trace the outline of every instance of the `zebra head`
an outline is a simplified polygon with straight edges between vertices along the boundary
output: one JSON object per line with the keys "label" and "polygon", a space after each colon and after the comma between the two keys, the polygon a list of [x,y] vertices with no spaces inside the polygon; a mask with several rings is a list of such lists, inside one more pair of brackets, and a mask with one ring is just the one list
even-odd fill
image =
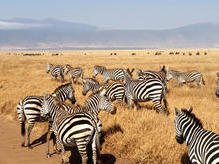
{"label": "zebra head", "polygon": [[111,100],[106,96],[106,89],[104,89],[100,91],[99,94],[99,98],[100,98],[98,106],[99,106],[98,108],[102,110],[104,110],[111,113],[112,114],[116,114],[117,109],[116,108],[113,104]]}
{"label": "zebra head", "polygon": [[184,144],[183,143],[185,140],[185,138],[183,134],[185,128],[186,122],[187,124],[186,120],[189,120],[188,115],[189,114],[192,112],[193,108],[192,105],[189,110],[186,110],[184,109],[180,111],[175,107],[175,110],[176,118],[174,122],[175,122],[175,125],[176,137],[175,137],[177,142],[180,144]]}
{"label": "zebra head", "polygon": [[216,94],[219,98],[219,71],[217,74],[218,79],[217,82],[217,89]]}
{"label": "zebra head", "polygon": [[104,70],[106,70],[106,67],[102,66],[94,66],[93,76],[94,78],[99,74],[103,74]]}
{"label": "zebra head", "polygon": [[66,75],[67,75],[71,68],[72,67],[68,64],[64,66],[64,71]]}
{"label": "zebra head", "polygon": [[45,94],[43,98],[42,108],[40,112],[41,117],[45,118],[49,116],[50,108],[50,103],[49,103],[51,99],[52,101],[53,97],[51,95],[47,94]]}
{"label": "zebra head", "polygon": [[94,79],[90,78],[83,78],[82,81],[83,90],[82,93],[85,97],[87,93],[90,89],[91,90],[95,93],[102,89],[102,87],[100,90],[100,85],[98,81]]}
{"label": "zebra head", "polygon": [[53,66],[53,65],[49,63],[48,65],[47,63],[47,68],[46,73],[49,73],[51,69]]}
{"label": "zebra head", "polygon": [[168,70],[167,81],[168,81],[172,79],[173,78],[174,78],[175,71],[171,70],[169,72]]}
{"label": "zebra head", "polygon": [[75,95],[75,91],[73,87],[72,88],[72,83],[66,83],[68,84],[64,84],[55,89],[55,92],[54,90],[53,95],[57,97],[58,98],[60,99],[58,100],[65,101],[67,99],[69,99],[73,105],[74,104],[76,103]]}

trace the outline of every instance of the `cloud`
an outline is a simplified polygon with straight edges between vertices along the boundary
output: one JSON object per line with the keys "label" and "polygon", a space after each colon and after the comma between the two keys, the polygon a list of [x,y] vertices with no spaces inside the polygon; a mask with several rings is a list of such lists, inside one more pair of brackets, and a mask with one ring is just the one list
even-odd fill
{"label": "cloud", "polygon": [[18,23],[12,22],[0,21],[0,29],[26,29],[34,27],[41,27],[46,25],[44,24],[37,24],[23,23]]}

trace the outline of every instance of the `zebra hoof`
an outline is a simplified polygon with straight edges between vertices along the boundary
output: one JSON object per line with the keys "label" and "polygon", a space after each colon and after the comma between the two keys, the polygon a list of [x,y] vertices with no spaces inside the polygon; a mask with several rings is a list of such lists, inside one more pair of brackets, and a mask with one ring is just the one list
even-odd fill
{"label": "zebra hoof", "polygon": [[34,148],[30,145],[28,145],[28,148],[30,149]]}
{"label": "zebra hoof", "polygon": [[48,152],[47,157],[48,158],[52,157],[51,156]]}
{"label": "zebra hoof", "polygon": [[23,143],[22,142],[21,147],[25,147],[25,144]]}

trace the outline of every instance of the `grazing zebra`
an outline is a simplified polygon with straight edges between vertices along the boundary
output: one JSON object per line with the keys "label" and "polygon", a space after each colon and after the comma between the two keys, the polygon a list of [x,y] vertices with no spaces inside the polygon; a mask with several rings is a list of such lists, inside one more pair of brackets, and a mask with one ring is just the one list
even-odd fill
{"label": "grazing zebra", "polygon": [[[17,111],[19,120],[21,125],[21,134],[23,137],[23,141],[21,146],[25,146],[25,124],[26,120],[28,124],[27,139],[27,146],[30,147],[30,136],[32,129],[34,126],[36,122],[42,122],[47,121],[47,119],[40,117],[40,112],[42,108],[43,98],[44,97],[38,96],[28,96],[26,97],[20,101],[17,107]],[[71,100],[71,101],[74,105],[76,101],[75,99],[74,92],[75,92],[73,88],[71,83],[67,83],[69,84],[64,84],[58,87],[53,93],[53,95],[56,95],[61,101],[65,101],[67,99]]]}
{"label": "grazing zebra", "polygon": [[[100,93],[91,95],[83,106],[79,106],[71,110],[74,110],[73,114],[71,114],[64,109],[65,105],[57,99],[51,95],[46,95],[44,98],[43,109],[40,116],[45,117],[47,114],[51,120],[53,120],[52,130],[56,135],[56,137],[61,147],[62,153],[62,159],[65,163],[67,162],[65,152],[65,148],[63,147],[68,147],[77,146],[77,147],[82,158],[82,163],[87,163],[87,146],[90,141],[92,142],[93,158],[93,162],[96,163],[96,148],[97,142],[99,148],[99,139],[98,120],[97,116],[100,109],[105,110],[113,114],[117,113],[116,112],[116,108],[114,108],[113,104],[105,95],[106,91],[104,88]],[[74,113],[77,111],[78,113]],[[48,152],[49,154],[49,147]]]}
{"label": "grazing zebra", "polygon": [[[94,66],[93,76],[94,78],[99,74],[103,76],[104,82],[104,83],[108,83],[109,80],[118,81],[123,81],[124,79],[124,73],[123,69],[119,68],[115,69],[107,69],[106,67],[102,66],[96,66],[98,65]],[[132,68],[131,73],[135,70],[133,69]]]}
{"label": "grazing zebra", "polygon": [[182,72],[171,70],[169,71],[168,72],[167,81],[171,80],[172,78],[176,78],[178,81],[179,86],[180,86],[184,83],[190,83],[195,81],[198,86],[201,86],[202,84],[205,85],[205,82],[202,74],[198,71],[196,71]]}
{"label": "grazing zebra", "polygon": [[62,83],[64,80],[64,71],[62,65],[55,65],[55,66],[52,64],[47,64],[47,73],[50,73],[51,77],[56,79],[56,81],[59,76],[61,80]]}
{"label": "grazing zebra", "polygon": [[72,80],[72,83],[76,83],[79,84],[78,79],[79,77],[83,78],[83,74],[84,74],[82,69],[79,67],[74,68],[72,67],[68,64],[64,67],[64,70],[67,76],[68,73],[69,75],[69,79]]}
{"label": "grazing zebra", "polygon": [[160,71],[156,72],[158,71],[146,71],[138,70],[136,74],[137,74],[137,79],[140,80],[144,80],[150,78],[156,78],[160,79],[163,83],[167,91],[166,80],[167,82],[166,75],[167,71],[165,67],[166,66],[163,66]]}
{"label": "grazing zebra", "polygon": [[213,132],[203,129],[202,123],[200,121],[193,113],[191,113],[193,108],[191,106],[189,110],[183,109],[180,112],[176,107],[175,109],[176,117],[175,121],[176,141],[180,144],[181,144],[185,141],[189,149],[189,153],[188,154],[189,158],[192,163],[209,164],[218,164],[219,162],[219,135],[218,135]]}
{"label": "grazing zebra", "polygon": [[[143,102],[151,100],[155,106],[156,111],[169,114],[167,113],[169,112],[164,110],[167,109],[166,93],[165,88],[163,84],[159,79],[155,78],[151,78],[144,80],[134,80],[132,79],[128,70],[124,70],[125,77],[124,82],[125,80],[125,95],[127,99],[129,105],[129,109],[131,107],[133,102],[134,102],[135,107],[137,107],[137,102]],[[165,107],[165,109],[163,109],[161,104],[162,100],[163,100]]]}
{"label": "grazing zebra", "polygon": [[100,85],[98,81],[94,79],[90,78],[85,78],[82,80],[83,84],[83,89],[82,94],[85,96],[89,90],[92,90],[94,93],[100,90],[101,89],[105,88],[106,90],[106,94],[111,100],[112,101],[116,100],[122,105],[123,100],[125,93],[125,89],[123,84],[116,82],[111,83],[104,85]]}
{"label": "grazing zebra", "polygon": [[216,94],[219,98],[219,71],[217,74],[218,79],[217,82],[217,89]]}

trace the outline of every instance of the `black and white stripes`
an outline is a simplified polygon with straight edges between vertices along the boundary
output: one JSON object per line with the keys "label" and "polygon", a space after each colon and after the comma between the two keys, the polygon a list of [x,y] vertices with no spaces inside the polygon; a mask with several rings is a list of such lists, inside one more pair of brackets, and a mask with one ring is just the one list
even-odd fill
{"label": "black and white stripes", "polygon": [[129,105],[130,108],[133,102],[136,106],[138,102],[143,102],[151,100],[154,104],[155,105],[155,109],[159,112],[165,113],[165,111],[162,107],[162,103],[161,105],[162,99],[164,102],[165,108],[167,108],[166,95],[165,87],[164,86],[161,80],[160,80],[156,78],[151,78],[144,80],[133,80],[130,75],[129,71],[125,70],[124,69],[125,79],[125,94],[127,98]]}
{"label": "black and white stripes", "polygon": [[123,69],[120,68],[116,69],[107,69],[106,67],[102,66],[96,66],[98,65],[94,66],[93,77],[95,77],[99,74],[103,76],[104,82],[105,83],[106,83],[110,80],[117,81],[122,81],[124,78],[124,74]]}
{"label": "black and white stripes", "polygon": [[198,71],[193,71],[183,72],[171,70],[169,71],[168,72],[167,79],[168,81],[172,79],[172,78],[176,78],[178,81],[179,85],[183,85],[181,84],[186,83],[196,82],[196,83],[198,86],[205,85],[205,80],[204,82],[203,75]]}
{"label": "black and white stripes", "polygon": [[[36,121],[37,122],[45,121],[48,120],[41,117],[40,116],[40,112],[42,108],[43,97],[39,96],[28,96],[26,97],[20,101],[17,107],[17,111],[19,120],[21,125],[21,133],[23,137],[22,147],[23,146],[25,145],[25,123],[27,120],[28,125],[27,144],[27,146],[30,146],[30,137],[31,131]],[[64,84],[57,88],[53,93],[53,95],[55,95],[62,101],[66,101],[64,100],[68,99],[74,104],[76,101],[74,94],[75,91],[74,90],[70,82],[69,84]]]}
{"label": "black and white stripes", "polygon": [[175,124],[176,138],[177,142],[181,144],[185,141],[189,149],[189,153],[188,153],[190,161],[193,163],[208,164],[218,164],[219,162],[219,135],[218,135],[213,132],[204,129],[200,120],[196,118],[196,116],[192,113],[192,108],[191,106],[189,110],[183,109],[180,112],[176,107],[175,110],[176,115]]}
{"label": "black and white stripes", "polygon": [[72,68],[74,67],[71,67],[68,63],[64,68],[65,73],[69,75],[69,79],[72,80],[72,83],[79,83],[78,80],[79,77],[83,78],[83,73],[84,75],[82,68],[78,67]]}
{"label": "black and white stripes", "polygon": [[60,79],[62,83],[64,80],[64,71],[62,65],[59,65],[47,64],[47,71],[45,72],[50,73],[51,77],[56,79],[56,81],[59,76]]}
{"label": "black and white stripes", "polygon": [[125,93],[125,90],[124,85],[118,82],[114,82],[103,85],[100,85],[98,81],[94,79],[90,78],[85,78],[82,80],[83,88],[82,94],[85,95],[86,95],[89,90],[92,90],[94,93],[100,90],[101,89],[105,88],[106,90],[106,94],[112,101],[116,100],[121,104],[122,104]]}
{"label": "black and white stripes", "polygon": [[65,111],[63,104],[55,97],[51,95],[47,95],[44,97],[43,108],[41,112],[41,116],[46,117],[44,116],[48,114],[51,120],[53,120],[53,124],[52,129],[55,133],[58,141],[61,147],[62,153],[62,159],[65,164],[67,160],[65,153],[65,147],[68,146],[72,147],[76,145],[82,158],[82,164],[86,164],[88,159],[87,154],[87,147],[89,142],[91,142],[93,154],[93,162],[96,163],[96,151],[99,146],[99,142],[98,120],[97,115],[100,109],[108,111],[115,115],[116,111],[112,103],[105,95],[105,90],[104,90],[97,94],[94,94],[86,101],[84,105],[80,107],[76,107],[79,113],[75,113],[71,114]]}

